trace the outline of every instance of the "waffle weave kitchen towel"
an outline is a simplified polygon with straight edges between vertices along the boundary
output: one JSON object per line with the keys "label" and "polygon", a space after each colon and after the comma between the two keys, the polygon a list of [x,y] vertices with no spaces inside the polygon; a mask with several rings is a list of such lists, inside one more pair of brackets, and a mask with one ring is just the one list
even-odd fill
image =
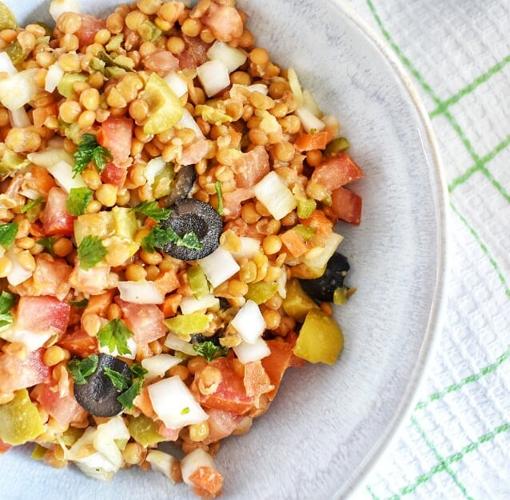
{"label": "waffle weave kitchen towel", "polygon": [[447,499],[510,500],[510,0],[351,0],[351,5],[389,46],[412,77],[423,98],[438,139],[448,182],[450,210],[450,278],[445,322],[413,412],[395,440],[355,495],[355,499]]}

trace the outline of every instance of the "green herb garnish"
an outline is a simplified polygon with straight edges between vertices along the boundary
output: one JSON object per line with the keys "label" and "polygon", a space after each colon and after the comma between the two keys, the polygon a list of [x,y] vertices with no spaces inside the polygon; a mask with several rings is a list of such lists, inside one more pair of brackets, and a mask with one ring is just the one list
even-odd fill
{"label": "green herb garnish", "polygon": [[181,237],[170,227],[155,226],[151,232],[142,242],[142,246],[146,251],[151,252],[155,251],[156,248],[161,248],[171,243],[177,246],[182,246],[191,249],[201,249],[203,245],[196,234],[192,231]]}
{"label": "green herb garnish", "polygon": [[99,171],[102,171],[106,164],[111,158],[111,153],[105,148],[99,145],[96,137],[92,134],[83,134],[77,149],[74,155],[75,164],[73,170],[75,176],[83,171],[92,160]]}
{"label": "green herb garnish", "polygon": [[4,331],[10,327],[14,320],[13,314],[10,312],[16,300],[15,295],[5,291],[0,294],[0,332]]}
{"label": "green herb garnish", "polygon": [[103,371],[105,375],[109,378],[114,387],[118,389],[119,391],[123,391],[128,388],[129,384],[125,376],[121,373],[106,366]]}
{"label": "green herb garnish", "polygon": [[117,399],[121,405],[125,408],[129,409],[133,408],[133,402],[134,400],[140,392],[142,387],[143,381],[142,379],[136,379],[133,383],[127,390],[117,397]]}
{"label": "green herb garnish", "polygon": [[81,360],[77,359],[74,359],[69,362],[67,366],[73,377],[76,384],[81,385],[85,384],[87,382],[87,378],[92,375],[96,371],[98,366],[99,360],[98,356],[95,354]]}
{"label": "green herb garnish", "polygon": [[180,413],[182,414],[180,415],[185,415],[189,413],[190,413],[190,408],[188,407],[186,407],[182,409]]}
{"label": "green herb garnish", "polygon": [[119,355],[128,355],[132,353],[128,346],[127,339],[133,335],[133,334],[125,324],[120,319],[114,319],[102,327],[99,331],[97,336],[101,346],[106,346],[112,354],[116,350]]}
{"label": "green herb garnish", "polygon": [[226,356],[228,352],[228,349],[222,346],[218,346],[211,341],[206,341],[201,343],[193,345],[193,348],[198,355],[203,357],[209,361],[212,361],[217,358]]}
{"label": "green herb garnish", "polygon": [[153,219],[159,222],[159,221],[167,219],[171,213],[170,209],[161,208],[156,201],[152,201],[148,202],[144,202],[138,205],[133,209],[136,213],[144,215]]}
{"label": "green herb garnish", "polygon": [[16,237],[18,230],[18,224],[14,222],[3,224],[0,225],[0,245],[5,248],[9,248],[13,243]]}
{"label": "green herb garnish", "polygon": [[45,198],[40,197],[39,198],[32,200],[31,200],[22,207],[21,212],[22,213],[26,213],[33,210],[38,207],[43,203],[44,199]]}
{"label": "green herb garnish", "polygon": [[83,239],[78,247],[78,257],[80,262],[80,266],[84,269],[89,269],[93,267],[105,257],[107,251],[102,242],[97,236],[86,235]]}
{"label": "green herb garnish", "polygon": [[72,301],[71,300],[70,305],[78,308],[84,308],[88,305],[89,301],[90,300],[83,298],[85,299],[83,299],[79,301]]}
{"label": "green herb garnish", "polygon": [[68,213],[74,216],[78,216],[84,214],[87,207],[92,198],[93,194],[91,190],[85,186],[81,188],[71,188],[67,199],[66,206]]}
{"label": "green herb garnish", "polygon": [[131,365],[130,370],[134,377],[138,378],[142,378],[149,372],[139,364],[135,363],[136,364]]}
{"label": "green herb garnish", "polygon": [[53,255],[53,247],[55,243],[56,239],[55,237],[46,237],[41,239],[37,240],[37,243],[41,245],[46,251],[52,255]]}
{"label": "green herb garnish", "polygon": [[215,184],[215,188],[218,200],[218,202],[217,211],[219,215],[223,216],[224,212],[223,196],[222,191],[222,183],[218,180]]}

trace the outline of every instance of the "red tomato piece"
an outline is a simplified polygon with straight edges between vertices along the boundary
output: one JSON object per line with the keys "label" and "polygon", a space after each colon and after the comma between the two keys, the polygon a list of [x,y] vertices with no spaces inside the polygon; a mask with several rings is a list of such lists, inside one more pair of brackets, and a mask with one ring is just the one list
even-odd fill
{"label": "red tomato piece", "polygon": [[313,150],[321,150],[325,149],[327,145],[330,140],[330,133],[326,130],[320,132],[314,133],[302,133],[296,138],[295,145],[299,152],[305,152]]}
{"label": "red tomato piece", "polygon": [[45,253],[36,257],[36,268],[33,275],[33,286],[37,292],[36,296],[45,295],[52,295],[57,297],[61,300],[66,296],[70,288],[69,279],[72,268],[62,259],[55,259]]}
{"label": "red tomato piece", "polygon": [[348,189],[341,187],[332,192],[332,211],[339,219],[352,224],[359,225],[361,220],[362,204],[362,198]]}
{"label": "red tomato piece", "polygon": [[115,299],[121,308],[126,323],[133,333],[137,344],[146,344],[158,339],[166,334],[166,329],[163,323],[164,316],[161,310],[155,305],[150,304],[148,305],[136,304],[123,301],[120,299]]}
{"label": "red tomato piece", "polygon": [[0,393],[10,393],[14,391],[34,386],[34,385],[47,382],[50,376],[50,369],[42,362],[42,349],[29,353],[25,359],[21,359],[15,355],[11,354],[4,354],[0,355]]}
{"label": "red tomato piece", "polygon": [[81,14],[81,25],[79,30],[75,34],[78,38],[80,43],[80,47],[84,47],[92,44],[94,41],[95,34],[100,30],[106,27],[106,23],[105,20],[97,18],[93,16],[85,14]]}
{"label": "red tomato piece", "polygon": [[194,487],[194,492],[199,496],[205,498],[214,498],[220,495],[223,484],[223,477],[218,471],[210,467],[205,466],[197,469],[189,478]]}
{"label": "red tomato piece", "polygon": [[207,61],[207,52],[211,44],[204,43],[199,37],[191,37],[183,36],[186,46],[183,52],[178,55],[179,63],[181,69],[194,69]]}
{"label": "red tomato piece", "polygon": [[250,189],[245,188],[241,188],[234,191],[227,193],[223,193],[224,215],[226,219],[235,219],[240,216],[241,208],[241,203],[245,201],[254,197],[254,192]]}
{"label": "red tomato piece", "polygon": [[6,453],[8,450],[12,448],[12,446],[7,444],[0,440],[0,454]]}
{"label": "red tomato piece", "polygon": [[163,76],[171,72],[175,71],[179,69],[179,60],[169,51],[160,49],[153,52],[142,59],[142,63],[147,70],[155,72]]}
{"label": "red tomato piece", "polygon": [[56,334],[61,335],[65,333],[70,319],[70,305],[60,301],[53,297],[47,296],[39,297],[21,297],[19,301],[17,309],[15,326],[17,330],[22,330],[34,332],[45,332],[51,331]]}
{"label": "red tomato piece", "polygon": [[69,214],[66,209],[67,195],[63,190],[57,187],[53,187],[49,192],[47,202],[44,210],[41,215],[44,231],[47,236],[72,236],[73,232],[74,217]]}
{"label": "red tomato piece", "polygon": [[203,139],[198,139],[190,145],[186,147],[183,151],[180,164],[185,165],[192,165],[197,163],[203,159],[207,154],[209,150],[209,145],[207,140]]}
{"label": "red tomato piece", "polygon": [[76,423],[81,421],[85,418],[87,413],[78,403],[73,395],[69,394],[65,396],[61,396],[57,386],[52,386],[49,384],[40,384],[33,390],[31,395],[38,401],[42,408],[62,426],[66,428],[72,423]]}
{"label": "red tomato piece", "polygon": [[267,343],[272,353],[269,356],[261,360],[261,362],[271,382],[274,386],[273,391],[269,392],[268,396],[270,400],[273,400],[279,388],[285,372],[289,366],[292,358],[292,346],[288,343],[275,340],[267,341]]}
{"label": "red tomato piece", "polygon": [[360,179],[364,176],[362,169],[357,165],[347,153],[342,153],[331,158],[327,159],[318,167],[314,171],[311,178],[311,181],[321,185],[330,191],[333,191],[353,181]]}
{"label": "red tomato piece", "polygon": [[254,406],[254,398],[247,395],[244,385],[243,378],[238,375],[233,369],[231,360],[224,358],[220,358],[208,364],[220,370],[222,375],[222,381],[214,394],[208,395],[198,394],[199,402],[206,408],[212,408],[231,412],[237,415],[243,415],[249,412]]}
{"label": "red tomato piece", "polygon": [[230,412],[217,409],[210,409],[206,412],[209,416],[207,421],[209,426],[209,434],[207,438],[204,442],[204,444],[208,444],[216,442],[229,436],[234,432],[243,418],[243,417]]}
{"label": "red tomato piece", "polygon": [[313,228],[315,232],[310,242],[315,246],[323,246],[333,231],[333,222],[325,215],[323,211],[319,210],[315,210],[310,217],[303,221],[303,224],[308,227]]}
{"label": "red tomato piece", "polygon": [[245,366],[243,382],[248,396],[253,397],[257,400],[262,395],[272,391],[274,387],[271,383],[268,375],[260,361],[247,363]]}
{"label": "red tomato piece", "polygon": [[102,123],[98,138],[99,143],[111,153],[113,161],[117,166],[125,164],[131,153],[132,136],[133,128],[133,120],[123,117],[111,117]]}
{"label": "red tomato piece", "polygon": [[241,37],[244,28],[243,24],[243,20],[239,12],[234,7],[219,5],[213,2],[212,2],[205,16],[202,17],[202,21],[213,33],[218,40],[225,42],[229,42],[237,38]]}
{"label": "red tomato piece", "polygon": [[104,169],[101,174],[101,179],[103,183],[112,184],[118,186],[122,186],[126,180],[127,174],[127,168],[124,166],[118,166],[113,163],[108,163]]}
{"label": "red tomato piece", "polygon": [[234,164],[233,169],[236,175],[235,177],[237,186],[241,188],[251,188],[265,176],[269,171],[269,157],[266,149],[262,146],[257,146],[247,153],[244,153]]}
{"label": "red tomato piece", "polygon": [[82,330],[78,330],[70,334],[64,335],[57,344],[67,350],[72,354],[83,358],[95,353],[98,351],[98,346],[96,338],[88,335]]}
{"label": "red tomato piece", "polygon": [[36,189],[42,193],[48,194],[51,189],[56,185],[53,178],[46,168],[33,165],[30,170],[31,175],[34,181]]}

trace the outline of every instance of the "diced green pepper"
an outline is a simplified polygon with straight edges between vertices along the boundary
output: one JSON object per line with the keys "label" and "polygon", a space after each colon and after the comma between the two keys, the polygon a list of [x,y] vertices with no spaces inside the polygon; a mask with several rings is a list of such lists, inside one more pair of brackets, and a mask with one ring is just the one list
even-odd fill
{"label": "diced green pepper", "polygon": [[246,298],[253,301],[258,305],[262,304],[266,302],[273,297],[276,292],[278,288],[278,284],[261,281],[262,282],[253,283],[249,284],[248,291]]}
{"label": "diced green pepper", "polygon": [[130,417],[127,426],[130,434],[141,446],[146,447],[153,446],[161,442],[165,441],[165,438],[158,433],[158,426],[155,421],[143,415],[136,417]]}
{"label": "diced green pepper", "polygon": [[192,291],[194,296],[199,299],[209,294],[209,285],[205,274],[200,266],[196,265],[191,267],[187,271],[187,275],[188,283]]}
{"label": "diced green pepper", "polygon": [[23,444],[36,438],[45,431],[41,417],[36,405],[30,400],[27,389],[24,389],[16,392],[13,400],[3,405],[0,405],[0,438],[3,442],[14,446]]}
{"label": "diced green pepper", "polygon": [[288,282],[286,289],[287,291],[286,297],[283,301],[283,308],[286,314],[299,321],[303,321],[307,314],[314,309],[318,309],[318,305],[304,292],[298,280],[292,280]]}
{"label": "diced green pepper", "polygon": [[63,96],[67,98],[71,98],[74,93],[74,84],[80,82],[85,82],[87,78],[86,75],[78,73],[65,73],[64,75],[58,84],[57,89],[59,93]]}
{"label": "diced green pepper", "polygon": [[323,363],[333,365],[338,358],[343,348],[343,335],[341,329],[334,319],[328,316],[320,310],[313,309],[307,315],[305,321],[302,326],[293,352],[298,357],[306,360],[311,363]]}
{"label": "diced green pepper", "polygon": [[185,336],[193,334],[202,333],[208,328],[210,320],[206,314],[197,312],[191,314],[183,315],[179,315],[164,321],[165,324],[171,332],[177,335]]}
{"label": "diced green pepper", "polygon": [[325,151],[327,156],[332,156],[336,154],[347,150],[350,146],[349,141],[344,137],[338,137],[340,138],[333,139],[327,146]]}
{"label": "diced green pepper", "polygon": [[15,29],[17,25],[16,19],[14,15],[4,2],[0,2],[0,30],[9,29]]}

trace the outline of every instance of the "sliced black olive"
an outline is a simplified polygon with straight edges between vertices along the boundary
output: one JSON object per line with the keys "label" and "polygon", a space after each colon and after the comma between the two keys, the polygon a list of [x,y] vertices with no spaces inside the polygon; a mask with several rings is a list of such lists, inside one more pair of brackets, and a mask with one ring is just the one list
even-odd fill
{"label": "sliced black olive", "polygon": [[99,354],[98,366],[95,372],[88,378],[86,383],[81,385],[75,384],[74,390],[76,400],[86,411],[95,416],[106,417],[114,416],[118,414],[122,411],[122,406],[117,398],[122,392],[113,385],[110,379],[104,372],[107,367],[121,374],[130,385],[132,379],[131,372],[128,365],[124,362],[114,357],[107,354]]}
{"label": "sliced black olive", "polygon": [[165,200],[165,205],[168,206],[174,205],[178,201],[187,198],[193,187],[196,177],[196,172],[193,165],[188,165],[182,167],[176,175],[171,193]]}
{"label": "sliced black olive", "polygon": [[189,261],[203,258],[215,251],[219,245],[219,239],[223,229],[222,219],[218,214],[209,204],[193,199],[185,199],[177,202],[173,207],[172,213],[170,217],[161,223],[162,228],[171,227],[178,235],[182,237],[186,234],[192,232],[197,236],[201,245],[200,248],[190,248],[184,245],[178,243],[169,243],[161,248],[164,252],[177,259]]}
{"label": "sliced black olive", "polygon": [[222,335],[223,331],[219,331],[213,336],[208,337],[201,334],[193,334],[191,337],[191,343],[194,344],[200,344],[204,342],[210,341],[211,342],[215,345],[219,347],[220,345],[220,339]]}
{"label": "sliced black olive", "polygon": [[347,258],[343,254],[335,253],[330,259],[324,273],[320,278],[307,280],[303,278],[299,280],[304,291],[312,298],[317,301],[326,302],[332,302],[334,293],[337,288],[343,287],[344,280],[350,268]]}

